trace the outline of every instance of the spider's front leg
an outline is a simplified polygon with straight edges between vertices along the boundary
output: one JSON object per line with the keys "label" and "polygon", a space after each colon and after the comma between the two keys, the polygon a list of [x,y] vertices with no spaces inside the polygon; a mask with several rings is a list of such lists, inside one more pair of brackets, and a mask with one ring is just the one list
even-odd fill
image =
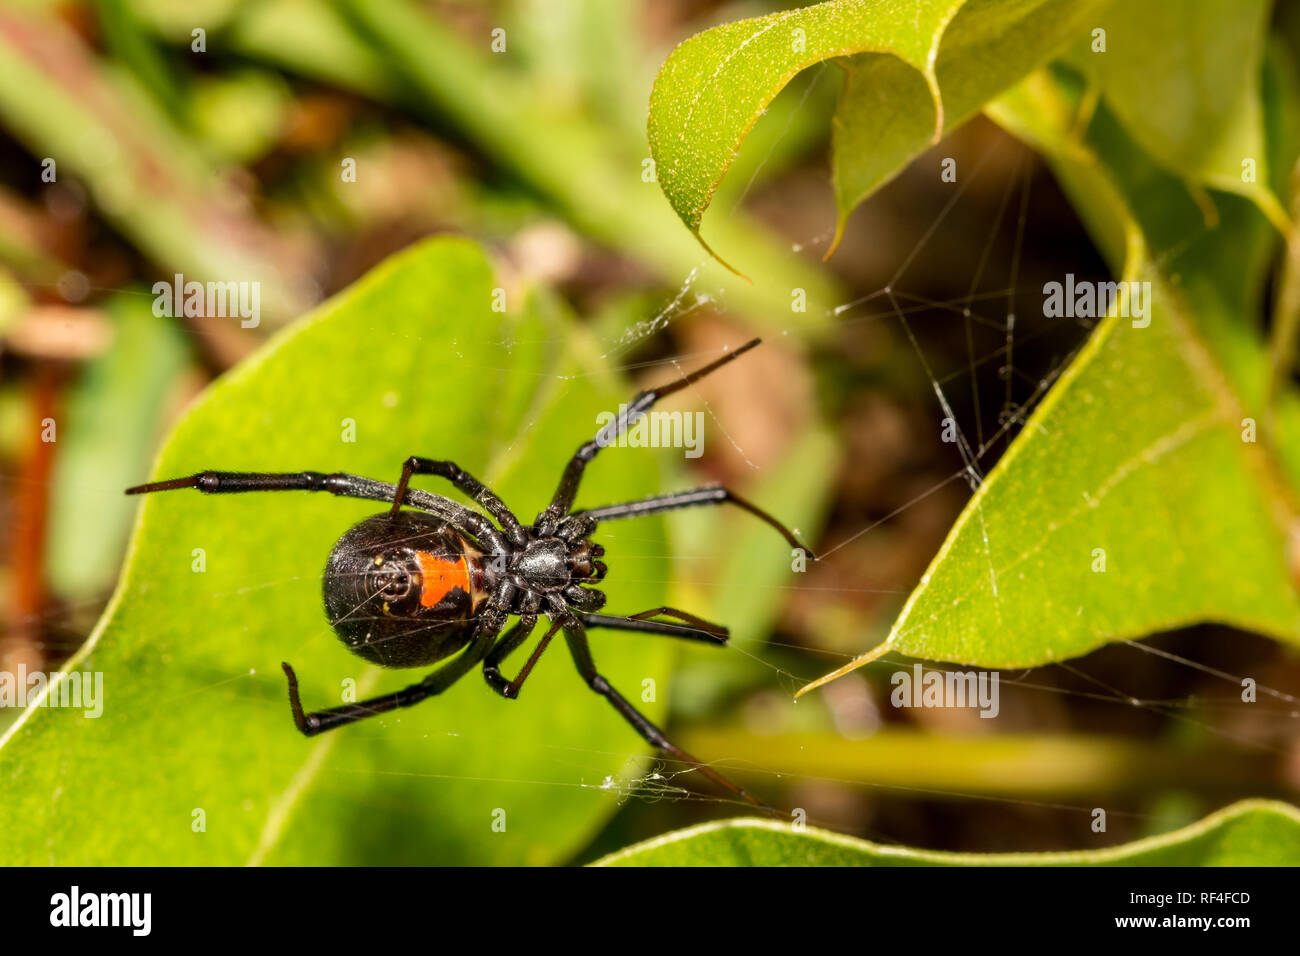
{"label": "spider's front leg", "polygon": [[476,502],[493,518],[516,546],[523,546],[527,539],[516,517],[498,496],[477,479],[452,461],[434,460],[412,456],[404,462],[401,475],[393,498],[392,513],[396,514],[400,508],[412,475],[431,475],[443,478]]}
{"label": "spider's front leg", "polygon": [[497,630],[481,628],[468,646],[455,658],[431,673],[421,681],[395,692],[339,707],[308,713],[304,712],[300,699],[297,677],[289,663],[281,663],[287,679],[290,705],[295,724],[300,732],[309,737],[370,717],[400,708],[412,706],[445,691],[475,666],[487,655],[496,637]]}
{"label": "spider's front leg", "polygon": [[538,517],[536,525],[539,535],[553,534],[559,523],[572,509],[586,466],[602,448],[612,444],[630,427],[636,423],[658,400],[685,388],[760,344],[761,339],[753,339],[711,363],[672,382],[641,392],[628,404],[621,409],[618,417],[602,427],[593,439],[580,446],[566,466],[552,501]]}
{"label": "spider's front leg", "polygon": [[341,497],[390,502],[403,500],[446,521],[458,530],[483,542],[495,553],[504,553],[507,544],[500,531],[485,517],[476,511],[442,496],[416,489],[400,493],[393,484],[346,473],[326,474],[310,471],[280,473],[262,472],[230,472],[209,470],[178,478],[147,483],[126,489],[127,496],[182,489],[194,489],[206,494],[222,494],[279,491],[328,492]]}
{"label": "spider's front leg", "polygon": [[613,520],[647,516],[682,509],[727,503],[746,511],[766,523],[780,533],[792,547],[803,551],[808,560],[817,560],[816,555],[794,532],[769,513],[721,485],[712,485],[694,489],[657,495],[629,502],[572,512],[560,525],[561,535],[572,526],[580,527],[586,535],[590,535],[598,523]]}

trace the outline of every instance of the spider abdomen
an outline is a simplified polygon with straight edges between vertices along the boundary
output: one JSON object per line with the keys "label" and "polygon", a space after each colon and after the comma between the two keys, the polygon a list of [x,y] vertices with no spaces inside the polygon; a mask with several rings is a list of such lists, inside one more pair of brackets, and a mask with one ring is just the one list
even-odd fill
{"label": "spider abdomen", "polygon": [[357,655],[386,667],[422,667],[442,659],[466,646],[476,625],[475,616],[486,594],[482,556],[456,531],[439,518],[425,513],[405,510],[395,514],[383,513],[362,520],[339,539],[328,559],[323,580],[323,597],[328,618],[342,642]]}

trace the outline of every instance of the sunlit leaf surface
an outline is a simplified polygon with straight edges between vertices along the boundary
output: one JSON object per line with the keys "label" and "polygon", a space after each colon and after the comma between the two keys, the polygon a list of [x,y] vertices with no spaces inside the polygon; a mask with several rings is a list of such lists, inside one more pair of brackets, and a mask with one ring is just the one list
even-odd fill
{"label": "sunlit leaf surface", "polygon": [[1218,193],[1210,222],[1182,182],[1151,162],[1104,107],[1092,118],[1086,142],[1070,136],[1070,87],[1044,72],[1002,100],[994,115],[1052,157],[1059,177],[1123,280],[1148,298],[1144,315],[1136,314],[1136,298],[1104,319],[972,498],[884,643],[835,673],[840,675],[892,650],[930,659],[998,666],[1029,666],[1081,655],[1098,646],[1199,622],[1221,622],[1294,643],[1300,640],[1300,606],[1289,570],[1288,540],[1296,518],[1295,475],[1296,396],[1283,395],[1273,442],[1262,431],[1267,363],[1262,341],[1247,317],[1257,313],[1272,233],[1262,214],[1243,199]]}
{"label": "sunlit leaf surface", "polygon": [[[292,727],[279,663],[296,665],[308,707],[336,706],[351,681],[359,697],[397,689],[421,676],[420,671],[380,672],[353,656],[334,638],[321,609],[320,574],[332,542],[376,505],[299,492],[214,497],[180,490],[146,498],[124,576],[106,617],[70,669],[103,674],[103,716],[87,719],[80,710],[39,708],[26,713],[0,751],[0,856],[7,863],[109,864],[376,863],[548,863],[571,855],[615,808],[619,793],[601,786],[645,748],[632,730],[579,679],[561,642],[554,642],[515,703],[499,698],[473,672],[444,695],[416,708],[307,740]],[[505,314],[491,310],[496,280],[479,250],[465,241],[440,239],[403,252],[289,330],[209,390],[177,428],[162,453],[156,474],[171,477],[204,469],[349,471],[395,481],[404,458],[414,453],[451,459],[491,482],[528,522],[547,501],[563,462],[596,428],[596,414],[628,399],[564,318],[510,299]],[[667,549],[659,520],[646,518],[624,544],[611,541],[610,608],[633,613],[663,603]],[[610,681],[640,703],[642,680],[655,679],[660,703],[641,703],[653,720],[667,696],[669,650],[659,641],[604,632],[592,636],[593,651]],[[596,505],[657,491],[651,449],[612,449],[594,463],[578,504]]]}
{"label": "sunlit leaf surface", "polygon": [[797,831],[789,824],[757,819],[727,820],[675,832],[626,848],[596,862],[597,866],[1187,866],[1300,866],[1300,812],[1287,804],[1265,801],[1242,801],[1188,827],[1157,837],[1096,851],[1031,854],[979,854],[938,852],[872,843],[813,828]]}
{"label": "sunlit leaf surface", "polygon": [[776,94],[801,70],[824,61],[864,54],[881,54],[840,61],[849,65],[849,78],[835,121],[835,177],[840,224],[856,204],[943,132],[970,116],[986,101],[1052,55],[1111,0],[908,0],[836,0],[724,24],[691,37],[679,46],[661,68],[652,93],[647,132],[660,186],[683,222],[698,238],[704,213],[749,132]]}

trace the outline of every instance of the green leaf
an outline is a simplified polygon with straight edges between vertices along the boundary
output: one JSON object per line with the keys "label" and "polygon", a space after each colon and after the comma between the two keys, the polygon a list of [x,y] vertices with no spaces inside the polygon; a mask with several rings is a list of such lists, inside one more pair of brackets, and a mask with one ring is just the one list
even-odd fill
{"label": "green leaf", "polygon": [[1300,811],[1284,803],[1252,799],[1234,804],[1192,825],[1167,834],[1101,850],[1051,853],[977,854],[931,851],[873,843],[814,828],[796,831],[788,824],[749,818],[713,822],[677,831],[624,849],[595,862],[594,866],[1178,866],[1300,866]]}
{"label": "green leaf", "polygon": [[[372,503],[295,492],[212,497],[178,490],[144,499],[126,570],[104,619],[68,669],[103,673],[103,716],[88,719],[77,709],[30,708],[0,748],[0,818],[24,824],[0,828],[0,858],[9,863],[101,864],[544,863],[565,859],[614,811],[620,793],[601,784],[645,751],[641,740],[577,675],[560,641],[545,655],[515,703],[492,694],[476,673],[417,708],[309,740],[292,727],[279,663],[296,665],[308,707],[337,705],[347,680],[355,680],[357,698],[398,689],[423,675],[379,671],[346,652],[326,624],[320,597],[320,571],[336,537],[378,508]],[[479,250],[464,240],[437,240],[404,251],[285,332],[211,388],[188,413],[163,450],[155,474],[170,477],[202,469],[350,471],[394,481],[404,458],[414,453],[451,458],[495,487],[527,522],[547,502],[564,460],[597,428],[597,414],[629,398],[595,358],[586,336],[544,302],[500,314],[490,308],[497,282]],[[610,544],[609,607],[630,612],[664,604],[664,528],[659,519],[637,525],[634,548]],[[669,650],[663,642],[609,632],[592,635],[594,655],[613,685],[631,693],[648,677],[667,687]],[[578,503],[591,506],[656,492],[648,451],[616,449],[595,461]],[[492,829],[496,810],[505,811],[505,832]],[[201,547],[207,570],[191,570]],[[201,808],[206,829],[191,829]],[[664,708],[648,703],[651,720]]]}
{"label": "green leaf", "polygon": [[[1112,1],[1060,3],[1031,0],[1027,2],[967,2],[946,30],[934,70],[939,88],[943,91],[946,129],[955,128],[978,112],[985,103],[1012,85],[1074,37],[1085,33]],[[832,128],[832,176],[838,214],[836,243],[851,212],[930,143],[928,92],[908,65],[892,57],[868,55],[851,59],[845,63],[845,84]]]}
{"label": "green leaf", "polygon": [[[1105,50],[1096,49],[1094,40],[1074,48],[1066,60],[1086,76],[1133,137],[1156,161],[1190,181],[1250,197],[1282,229],[1287,229],[1287,215],[1268,185],[1270,175],[1259,89],[1272,0],[1164,0],[1158,3],[1117,3],[1101,16],[1097,25],[1105,31]],[[1243,163],[1254,164],[1247,179]]]}
{"label": "green leaf", "polygon": [[862,54],[889,54],[854,60],[835,120],[835,179],[841,231],[845,217],[862,198],[948,129],[972,115],[983,103],[1047,59],[1111,0],[922,0],[909,4],[883,0],[833,0],[817,5],[724,24],[691,37],[676,48],[659,72],[651,97],[647,131],[660,186],[679,217],[699,240],[703,215],[746,137],[773,98],[799,71],[825,60]]}
{"label": "green leaf", "polygon": [[1200,622],[1220,622],[1300,644],[1300,606],[1288,567],[1288,538],[1295,521],[1296,453],[1284,436],[1298,434],[1295,396],[1289,395],[1278,421],[1281,440],[1268,444],[1260,434],[1268,367],[1255,316],[1272,236],[1264,217],[1245,200],[1219,193],[1212,225],[1182,184],[1143,154],[1103,105],[1092,119],[1086,142],[1070,134],[1078,98],[1072,100],[1067,86],[1044,73],[1033,77],[1001,102],[995,115],[1050,155],[1058,178],[1125,281],[1149,282],[1148,320],[1111,313],[1098,327],[971,499],[883,644],[803,689],[801,693],[894,650],[920,658],[992,666],[1032,666],[1081,655],[1101,645]]}
{"label": "green leaf", "polygon": [[1288,505],[1258,447],[1242,441],[1244,409],[1188,315],[1190,306],[1153,271],[1132,274],[1150,283],[1154,294],[1150,327],[1134,328],[1129,318],[1107,318],[972,499],[890,633],[887,646],[912,656],[996,666],[1028,666],[1081,655],[1102,644],[1204,621],[1218,621],[1295,642],[1300,635],[1300,610],[1285,563]]}

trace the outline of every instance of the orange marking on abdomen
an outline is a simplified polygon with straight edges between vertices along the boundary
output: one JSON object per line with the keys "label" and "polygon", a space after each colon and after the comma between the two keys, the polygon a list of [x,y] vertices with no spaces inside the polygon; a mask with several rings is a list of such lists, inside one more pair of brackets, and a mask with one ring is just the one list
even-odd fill
{"label": "orange marking on abdomen", "polygon": [[421,606],[430,607],[437,605],[452,589],[460,588],[470,595],[471,590],[467,563],[462,555],[450,561],[440,556],[427,552],[416,552],[416,557],[421,569],[423,584],[420,600]]}

